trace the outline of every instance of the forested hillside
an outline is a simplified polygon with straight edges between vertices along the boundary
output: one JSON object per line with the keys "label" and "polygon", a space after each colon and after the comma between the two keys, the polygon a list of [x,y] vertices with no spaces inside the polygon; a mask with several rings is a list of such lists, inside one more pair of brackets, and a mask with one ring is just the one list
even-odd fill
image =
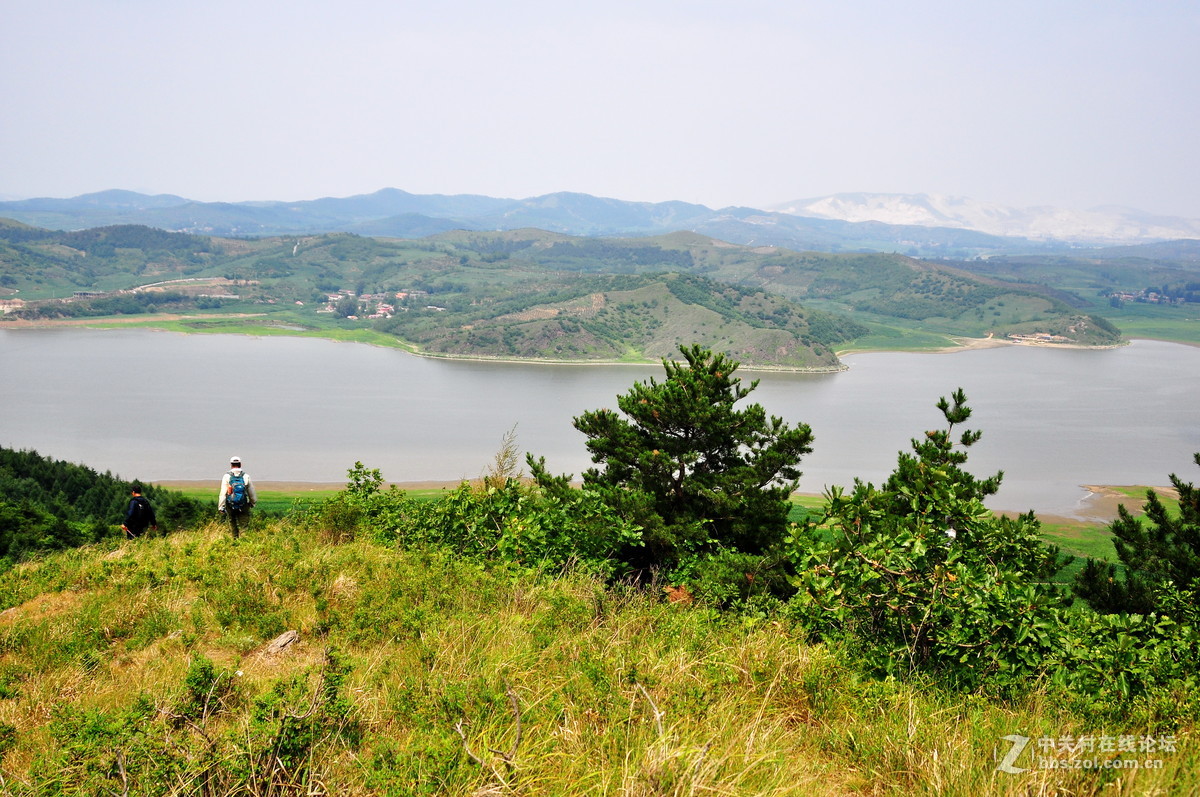
{"label": "forested hillside", "polygon": [[[101,474],[85,466],[52,459],[32,451],[0,448],[0,570],[23,557],[40,551],[67,548],[99,540],[116,533],[116,528],[123,522],[133,483],[107,473]],[[209,508],[176,492],[147,484],[143,491],[154,507],[162,532],[194,525]]]}
{"label": "forested hillside", "polygon": [[44,295],[62,295],[66,291],[116,289],[147,281],[161,273],[173,277],[197,270],[214,259],[221,250],[220,243],[206,237],[167,232],[150,227],[127,225],[67,232],[44,230],[0,219],[0,288],[19,288],[22,294],[35,298]]}
{"label": "forested hillside", "polygon": [[869,334],[874,342],[913,334],[927,346],[948,345],[949,338],[1046,334],[1061,342],[1101,345],[1120,341],[1120,331],[1087,319],[1106,304],[1043,284],[1021,283],[893,254],[827,254],[735,245],[690,232],[650,238],[580,238],[536,230],[447,232],[416,240],[377,239],[348,234],[252,239],[217,239],[135,227],[111,227],[65,234],[10,224],[0,227],[5,318],[28,319],[168,312],[197,318],[238,315],[243,326],[265,325],[277,329],[322,330],[373,329],[427,354],[543,359],[654,360],[687,340],[719,348],[752,367],[837,368],[836,351]]}
{"label": "forested hillside", "polygon": [[670,356],[684,340],[719,349],[759,366],[834,368],[839,364],[833,348],[867,332],[867,328],[842,316],[805,309],[778,296],[680,274],[661,275],[592,277],[577,281],[569,291],[530,295],[506,302],[448,302],[445,310],[437,314],[403,313],[378,323],[378,328],[419,344],[423,350],[459,354],[526,358],[611,359]]}

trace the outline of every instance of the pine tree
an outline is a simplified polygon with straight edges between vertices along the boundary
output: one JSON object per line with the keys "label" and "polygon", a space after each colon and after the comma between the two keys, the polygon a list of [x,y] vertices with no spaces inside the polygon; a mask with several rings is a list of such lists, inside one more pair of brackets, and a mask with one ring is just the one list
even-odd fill
{"label": "pine tree", "polygon": [[778,417],[768,417],[761,405],[734,406],[757,388],[757,379],[745,387],[734,374],[739,363],[697,345],[680,348],[684,362],[663,361],[666,380],[635,383],[629,392],[616,398],[620,413],[609,409],[591,410],[574,419],[574,427],[588,436],[587,447],[598,466],[584,473],[584,489],[597,492],[605,503],[642,527],[642,546],[624,552],[629,567],[644,574],[662,568],[675,568],[719,552],[760,555],[779,544],[786,528],[790,494],[795,490],[800,474],[796,464],[811,450],[812,432],[805,423],[791,427]]}
{"label": "pine tree", "polygon": [[[968,458],[968,449],[981,439],[982,431],[963,430],[956,447],[954,436],[955,427],[965,423],[972,413],[963,390],[959,388],[951,394],[950,401],[941,396],[936,405],[946,421],[946,428],[927,431],[922,438],[911,439],[912,453],[900,452],[896,469],[890,476],[881,494],[902,505],[892,506],[895,514],[941,514],[940,521],[946,534],[955,535],[970,528],[964,517],[956,517],[950,508],[954,503],[945,500],[934,486],[950,490],[958,501],[981,500],[996,493],[1003,477],[1003,471],[985,479],[978,479],[962,468]],[[935,523],[940,518],[931,518]]]}
{"label": "pine tree", "polygon": [[[1077,577],[1074,588],[1096,611],[1108,614],[1177,614],[1194,609],[1200,598],[1200,494],[1191,483],[1185,483],[1173,473],[1169,479],[1179,496],[1179,513],[1173,516],[1154,490],[1147,490],[1147,501],[1143,506],[1145,522],[1135,516],[1122,504],[1118,509],[1118,516],[1109,527],[1114,536],[1114,545],[1123,568],[1112,563],[1090,559]],[[1196,453],[1193,460],[1200,466],[1200,453]]]}
{"label": "pine tree", "polygon": [[847,640],[873,670],[902,677],[924,670],[940,673],[953,683],[972,688],[1001,672],[1009,685],[1019,684],[1034,671],[1054,644],[1057,613],[1066,596],[1051,579],[1067,563],[1056,548],[1042,543],[1039,522],[1032,512],[1013,518],[997,516],[982,501],[998,489],[1002,474],[979,480],[964,469],[969,448],[980,439],[980,431],[965,431],[955,443],[954,430],[972,414],[961,389],[936,403],[947,425],[912,441],[913,453],[900,453],[897,468],[881,488],[857,480],[851,493],[831,487],[823,519],[800,526],[790,541],[799,590],[791,605],[796,616],[818,635]]}

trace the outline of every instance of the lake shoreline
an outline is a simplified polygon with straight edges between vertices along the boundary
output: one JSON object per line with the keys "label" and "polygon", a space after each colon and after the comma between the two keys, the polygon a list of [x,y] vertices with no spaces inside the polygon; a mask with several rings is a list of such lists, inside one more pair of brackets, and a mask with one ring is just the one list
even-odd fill
{"label": "lake shoreline", "polygon": [[[394,344],[361,340],[346,339],[335,334],[322,334],[330,330],[289,327],[271,325],[262,327],[275,335],[304,338],[316,338],[345,343],[356,343],[403,351],[412,355],[432,360],[561,366],[661,366],[661,360],[616,360],[610,359],[592,360],[521,357],[477,354],[473,355],[423,351],[415,344],[396,338]],[[156,322],[182,322],[190,320],[233,320],[268,317],[264,314],[239,314],[204,316],[172,314],[161,314],[151,317],[113,317],[42,319],[37,320],[0,318],[0,329],[47,329],[65,327],[104,329],[133,327],[182,334],[224,334],[266,337],[251,329],[234,330],[222,329],[181,329],[156,325]],[[839,361],[837,365],[810,367],[739,364],[739,371],[813,375],[838,373],[848,370],[849,366]]]}
{"label": "lake shoreline", "polygon": [[[479,476],[506,430],[519,427],[522,449],[545,456],[552,473],[580,473],[592,466],[582,443],[571,433],[573,417],[587,407],[609,407],[633,383],[654,373],[641,368],[530,368],[519,365],[443,364],[374,346],[344,347],[287,336],[156,334],[156,330],[123,324],[109,336],[75,325],[25,334],[0,332],[7,372],[0,395],[20,424],[8,428],[3,443],[147,481],[199,480],[194,493],[203,498],[213,489],[231,450],[252,455],[251,474],[259,480],[286,482],[318,499],[343,488],[346,465],[361,459],[406,489],[444,489]],[[941,422],[931,406],[940,386],[963,385],[976,406],[986,442],[973,458],[984,471],[1005,470],[1005,488],[986,502],[994,510],[1034,510],[1041,516],[1112,518],[1085,485],[1158,485],[1187,464],[1200,446],[1192,401],[1200,381],[1199,348],[1147,343],[1094,354],[992,343],[987,350],[952,358],[870,353],[850,360],[852,369],[840,375],[743,375],[762,382],[754,398],[772,415],[810,425],[819,442],[804,464],[803,492],[820,494],[825,486],[884,480],[915,431]],[[131,361],[149,378],[131,387],[128,374]],[[230,396],[238,395],[239,418],[230,422]],[[1131,510],[1145,499],[1127,491]]]}
{"label": "lake shoreline", "polygon": [[[834,366],[806,367],[739,364],[739,370],[746,372],[809,374],[828,374],[844,372],[851,367],[840,359],[854,355],[874,353],[916,353],[945,354],[1011,346],[1057,349],[1103,350],[1119,348],[1138,338],[1130,338],[1115,344],[1091,345],[1003,339],[991,336],[976,338],[946,335],[953,345],[929,349],[874,348],[834,350],[840,362]],[[396,338],[394,344],[348,339],[321,329],[292,329],[280,326],[266,326],[276,334],[292,337],[309,337],[397,349],[419,357],[454,361],[541,365],[600,366],[660,366],[660,360],[589,360],[517,357],[479,354],[473,355],[423,351],[415,344]],[[91,327],[97,329],[135,327],[187,334],[226,334],[258,336],[254,330],[185,330],[156,326],[156,322],[181,322],[191,320],[234,320],[267,317],[267,314],[241,314],[206,315],[160,314],[151,317],[123,316],[27,320],[0,318],[0,328],[29,329],[65,327]],[[1144,339],[1195,346],[1200,344],[1153,338]]]}

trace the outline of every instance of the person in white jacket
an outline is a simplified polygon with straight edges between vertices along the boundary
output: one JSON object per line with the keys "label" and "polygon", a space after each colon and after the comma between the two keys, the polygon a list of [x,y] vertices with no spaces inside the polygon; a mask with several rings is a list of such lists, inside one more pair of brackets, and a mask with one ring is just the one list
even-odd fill
{"label": "person in white jacket", "polygon": [[242,468],[240,457],[234,455],[230,460],[230,470],[223,475],[218,501],[218,511],[224,514],[228,520],[233,538],[238,538],[242,528],[248,528],[250,517],[250,510],[256,502],[256,493],[250,477]]}

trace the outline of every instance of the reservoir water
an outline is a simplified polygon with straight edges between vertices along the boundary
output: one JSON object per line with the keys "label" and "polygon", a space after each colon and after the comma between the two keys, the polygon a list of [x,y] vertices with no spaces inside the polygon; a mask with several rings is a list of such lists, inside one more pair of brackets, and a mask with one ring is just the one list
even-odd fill
{"label": "reservoir water", "polygon": [[[341,482],[355,461],[381,469],[386,479],[399,482],[475,478],[484,471],[508,430],[515,426],[520,449],[545,457],[552,471],[578,474],[590,464],[583,440],[570,421],[584,410],[608,406],[635,381],[662,377],[661,366],[536,365],[424,359],[397,350],[317,339],[175,334],[143,330],[59,329],[0,331],[0,445],[23,448],[129,478],[156,480],[217,479],[234,453],[258,481]],[[1004,469],[1001,492],[989,502],[996,508],[1072,515],[1091,484],[1165,484],[1171,471],[1192,482],[1200,478],[1191,456],[1200,449],[1200,348],[1150,341],[1110,350],[1049,349],[1011,346],[943,354],[877,353],[846,356],[849,371],[819,375],[741,372],[744,381],[762,380],[750,398],[791,423],[808,422],[815,435],[814,452],[802,461],[801,491],[820,492],[828,485],[884,480],[910,439],[940,425],[936,399],[962,386],[975,412],[968,426],[984,431],[967,467],[981,477]]]}

